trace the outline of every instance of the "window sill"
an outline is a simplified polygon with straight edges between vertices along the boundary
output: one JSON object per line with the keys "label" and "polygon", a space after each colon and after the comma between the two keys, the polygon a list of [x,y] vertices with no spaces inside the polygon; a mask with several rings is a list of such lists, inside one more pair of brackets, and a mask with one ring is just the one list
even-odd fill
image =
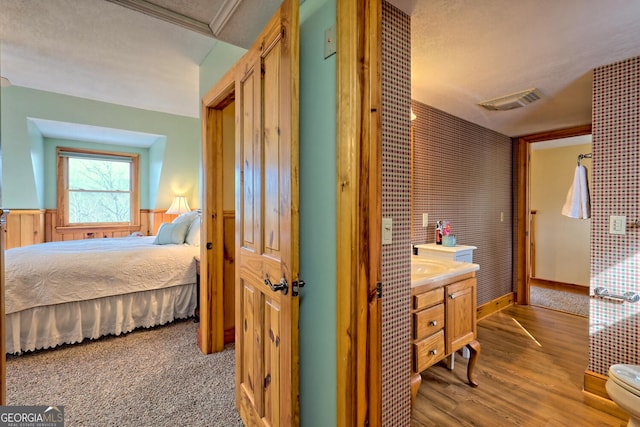
{"label": "window sill", "polygon": [[68,233],[91,232],[101,231],[118,232],[125,231],[129,232],[140,231],[141,229],[141,225],[93,225],[83,224],[85,225],[71,226],[55,226],[57,232],[63,234]]}

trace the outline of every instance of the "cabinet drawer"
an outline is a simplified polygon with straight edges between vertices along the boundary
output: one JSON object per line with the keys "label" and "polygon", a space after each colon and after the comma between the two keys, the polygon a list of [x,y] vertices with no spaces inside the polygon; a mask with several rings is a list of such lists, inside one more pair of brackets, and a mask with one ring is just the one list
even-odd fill
{"label": "cabinet drawer", "polygon": [[427,292],[421,293],[413,296],[413,309],[418,310],[423,309],[439,303],[442,303],[444,299],[444,288],[440,287]]}
{"label": "cabinet drawer", "polygon": [[413,344],[413,363],[414,371],[419,373],[443,358],[445,355],[444,350],[445,352],[444,331],[438,331],[437,333]]}
{"label": "cabinet drawer", "polygon": [[430,308],[413,313],[413,339],[417,340],[430,335],[443,328],[445,317],[444,304],[442,303]]}

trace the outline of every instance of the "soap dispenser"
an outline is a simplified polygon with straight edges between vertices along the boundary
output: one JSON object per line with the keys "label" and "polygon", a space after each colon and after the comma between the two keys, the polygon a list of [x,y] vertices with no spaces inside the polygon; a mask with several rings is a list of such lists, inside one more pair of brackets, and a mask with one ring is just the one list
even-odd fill
{"label": "soap dispenser", "polygon": [[441,221],[436,221],[435,232],[435,243],[439,245],[443,244],[442,243],[442,225]]}

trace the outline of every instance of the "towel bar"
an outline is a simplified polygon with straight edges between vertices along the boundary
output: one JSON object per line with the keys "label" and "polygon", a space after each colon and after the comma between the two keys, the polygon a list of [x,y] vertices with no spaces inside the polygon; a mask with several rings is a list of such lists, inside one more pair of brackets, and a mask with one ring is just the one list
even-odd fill
{"label": "towel bar", "polygon": [[581,160],[587,158],[591,159],[592,158],[592,154],[590,153],[586,154],[579,154],[577,160],[577,165],[580,166],[581,164]]}
{"label": "towel bar", "polygon": [[628,302],[633,303],[640,301],[640,296],[638,293],[630,291],[626,292],[622,295],[610,294],[608,290],[603,287],[598,287],[594,289],[594,293],[596,296],[623,300]]}

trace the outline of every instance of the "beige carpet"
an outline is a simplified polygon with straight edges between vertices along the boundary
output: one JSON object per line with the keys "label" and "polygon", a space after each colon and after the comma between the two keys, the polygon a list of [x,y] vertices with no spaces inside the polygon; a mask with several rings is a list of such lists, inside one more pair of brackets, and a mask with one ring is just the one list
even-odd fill
{"label": "beige carpet", "polygon": [[195,345],[197,324],[191,319],[152,329],[139,330],[121,337],[109,337],[94,341],[16,356],[7,356],[7,405],[64,405],[66,427],[83,426],[242,426],[234,401],[234,346],[227,346],[223,352],[204,356]]}
{"label": "beige carpet", "polygon": [[530,286],[530,304],[533,305],[552,309],[582,316],[589,317],[589,296],[581,294],[534,286]]}

